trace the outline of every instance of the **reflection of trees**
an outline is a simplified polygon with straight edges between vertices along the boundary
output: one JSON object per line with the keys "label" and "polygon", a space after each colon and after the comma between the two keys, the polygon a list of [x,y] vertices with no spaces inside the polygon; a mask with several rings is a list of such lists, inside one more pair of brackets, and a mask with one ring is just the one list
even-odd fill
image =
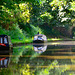
{"label": "reflection of trees", "polygon": [[47,46],[47,50],[41,55],[51,55],[56,56],[54,55],[59,56],[57,55],[61,56],[62,54],[62,56],[67,55],[72,55],[72,46],[67,46],[63,45],[65,46],[58,45],[58,46],[53,45],[51,46]]}
{"label": "reflection of trees", "polygon": [[[40,54],[34,54],[36,53],[32,50],[31,52],[30,50],[29,54],[27,50],[27,53],[23,53],[23,55],[27,55],[28,54],[32,56],[26,57],[20,57],[19,62],[19,64],[29,64],[31,69],[33,69],[35,71],[35,75],[59,75],[64,74],[62,75],[66,74],[67,75],[71,73],[71,72],[68,71],[72,69],[71,68],[72,63],[70,59],[61,59],[57,60],[59,59],[53,60],[52,58],[52,61],[49,57],[48,59],[43,57],[39,57],[39,56],[44,55],[46,54],[46,53],[47,52]],[[58,51],[56,52],[62,52],[60,53],[65,52],[67,51],[70,52],[72,51],[72,47],[70,46],[62,46],[64,47],[60,46],[55,46],[57,47],[54,47],[54,51],[55,53],[57,49]],[[53,49],[53,47],[50,47],[50,45],[46,51],[50,50],[48,49]],[[52,55],[56,56],[55,55],[54,52]],[[66,54],[69,56],[70,56],[70,54]],[[47,54],[48,55],[49,55],[51,54]],[[48,51],[47,53],[49,53]],[[73,71],[72,73],[74,73]]]}
{"label": "reflection of trees", "polygon": [[13,56],[12,61],[16,63],[18,63],[19,59],[23,54],[23,53],[27,53],[31,51],[29,50],[33,47],[29,45],[28,47],[28,45],[26,46],[15,47],[13,50]]}
{"label": "reflection of trees", "polygon": [[[33,49],[30,49],[33,47],[31,46],[27,45],[29,46],[22,46],[14,48],[13,52],[13,56],[14,54],[15,56],[16,57],[12,58],[12,61],[8,67],[9,68],[5,71],[5,70],[4,68],[4,72],[6,72],[10,71],[9,72],[9,74],[7,73],[9,75],[10,74],[11,75],[16,74],[20,75],[20,73],[25,74],[23,75],[27,74],[32,75],[34,72],[34,75],[63,75],[67,74],[65,75],[73,74],[75,73],[70,71],[73,70],[74,67],[72,63],[75,61],[68,59],[52,59],[43,57],[39,57],[43,55],[44,57],[44,55],[47,56],[47,55],[50,56],[51,54],[49,52],[49,50],[51,50],[50,52],[53,53],[51,51],[52,51],[56,52],[57,51],[58,52],[62,52],[60,53],[65,52],[68,50],[68,52],[74,51],[72,52],[74,52],[75,48],[74,50],[75,47],[73,45],[73,49],[72,51],[72,47],[71,46],[67,47],[69,46],[62,46],[64,47],[60,46],[48,46],[46,51],[44,53],[40,54],[37,53],[37,55]],[[46,52],[48,52],[49,54],[46,55]],[[55,55],[54,52],[52,55],[56,56]],[[18,56],[16,56],[17,53]],[[3,72],[3,70],[0,71]],[[17,59],[19,60],[16,60]]]}
{"label": "reflection of trees", "polygon": [[[4,50],[2,51],[1,49],[0,54],[0,75],[8,75],[10,74],[10,72],[8,69],[11,61],[11,56],[12,52],[9,50]],[[8,74],[8,73],[9,73],[9,74]]]}
{"label": "reflection of trees", "polygon": [[[33,72],[30,71],[30,68],[28,64],[27,66],[27,62],[25,66],[23,63],[23,66],[19,64],[20,65],[17,64],[19,60],[20,56],[22,56],[23,51],[25,53],[33,46],[21,46],[19,47],[15,47],[13,50],[13,55],[12,53],[13,57],[12,60],[8,66],[8,68],[4,69],[5,68],[1,69],[0,70],[0,75],[22,75],[20,74],[27,75],[31,75]],[[7,52],[7,54],[8,54],[8,53]]]}
{"label": "reflection of trees", "polygon": [[[36,74],[36,75],[40,74],[38,75],[62,75],[63,74],[64,75],[64,72],[70,68],[65,66],[63,67],[59,67],[58,62],[59,61],[55,60],[53,62],[46,67],[44,66],[46,68],[41,68],[41,70],[39,70]],[[58,65],[58,66],[57,67],[57,65]],[[55,68],[55,66],[56,66],[56,67]]]}

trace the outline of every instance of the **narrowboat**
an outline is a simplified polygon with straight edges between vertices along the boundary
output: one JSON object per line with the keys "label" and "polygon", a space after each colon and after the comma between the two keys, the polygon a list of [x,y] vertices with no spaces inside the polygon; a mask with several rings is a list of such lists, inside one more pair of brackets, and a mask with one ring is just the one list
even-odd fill
{"label": "narrowboat", "polygon": [[34,43],[43,43],[47,42],[47,37],[45,35],[41,34],[38,34],[34,36],[33,44]]}
{"label": "narrowboat", "polygon": [[12,51],[13,47],[13,46],[11,42],[10,36],[4,35],[0,35],[0,51],[3,50],[1,51],[6,50],[10,50],[11,49]]}

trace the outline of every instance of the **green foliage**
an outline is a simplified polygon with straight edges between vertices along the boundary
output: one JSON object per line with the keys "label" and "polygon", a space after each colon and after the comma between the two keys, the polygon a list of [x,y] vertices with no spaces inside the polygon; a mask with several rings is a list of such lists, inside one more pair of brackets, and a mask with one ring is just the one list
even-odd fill
{"label": "green foliage", "polygon": [[[19,39],[20,40],[25,38],[25,35],[23,35],[22,30],[18,28],[14,30],[12,30],[9,32],[8,33],[11,37],[13,39]],[[14,32],[14,33],[13,34],[13,32]]]}
{"label": "green foliage", "polygon": [[44,32],[40,29],[42,28],[37,27],[39,26],[36,27],[32,25],[31,26],[31,30],[30,35],[34,36],[35,35],[39,32],[41,34]]}
{"label": "green foliage", "polygon": [[23,68],[20,69],[20,75],[22,74],[25,75],[34,75],[34,72],[32,71],[30,71],[30,67],[27,63],[27,65],[19,66]]}
{"label": "green foliage", "polygon": [[55,60],[49,65],[48,66],[48,67],[43,69],[42,68],[40,72],[40,70],[35,74],[38,75],[58,75],[65,74],[65,71],[67,75],[67,73],[69,74],[73,74],[69,72],[69,73],[66,71],[69,70],[71,68],[66,65],[63,67],[58,67],[61,65],[58,65],[58,61],[56,60]]}
{"label": "green foliage", "polygon": [[24,54],[22,53],[27,53],[29,50],[30,49],[32,48],[32,45],[28,45],[26,46],[14,47],[13,50],[13,54],[12,55],[17,57],[13,57],[12,60],[14,63],[18,63],[19,62],[19,58]]}
{"label": "green foliage", "polygon": [[[73,0],[1,0],[0,5],[0,34],[6,34],[10,36],[11,36],[12,42],[15,43],[20,43],[18,42],[25,43],[32,42],[32,39],[29,39],[38,33],[39,32],[41,33],[39,34],[44,34],[49,36],[50,37],[57,37],[61,35],[63,35],[52,27],[58,26],[59,27],[63,27],[63,26],[68,29],[71,26],[75,24],[74,22],[75,22],[74,20],[75,16],[75,1]],[[13,74],[19,75],[19,73],[20,71],[20,74],[27,75],[34,75],[33,73],[35,72],[31,72],[30,69],[29,65],[26,64],[26,65],[19,66],[19,69],[18,66],[19,65],[13,65],[8,69],[1,69],[0,75],[15,75]],[[62,72],[63,74],[64,75],[64,72],[70,68],[67,66],[63,68],[56,67],[56,68],[53,66],[57,66],[58,62],[56,61],[55,61],[51,63],[49,59],[50,66],[49,64],[48,67],[44,69],[39,69],[37,73],[35,74],[40,75],[52,75],[56,74],[57,75],[61,75]],[[23,46],[25,47],[14,48],[13,53],[14,56],[16,56],[15,58],[13,57],[12,59],[13,63],[18,63],[21,56],[24,55],[28,55],[29,53],[29,55],[33,54],[31,58],[27,59],[28,60],[32,60],[29,62],[33,61],[34,57],[38,56],[38,54],[35,54],[35,52],[31,50],[32,46]],[[46,64],[45,61],[41,60],[37,60],[41,62],[37,62],[34,64],[38,66],[39,64],[42,65]],[[12,73],[12,71],[14,72],[18,72],[16,73]],[[74,64],[75,61],[72,60]],[[36,69],[35,69],[36,71],[38,70]],[[42,61],[43,63],[41,63]],[[59,64],[58,66],[60,66]],[[75,31],[74,32],[75,34]],[[25,59],[24,60],[25,62]]]}
{"label": "green foliage", "polygon": [[70,2],[71,4],[71,8],[68,10],[72,10],[75,11],[75,1]]}
{"label": "green foliage", "polygon": [[5,34],[4,29],[3,31],[2,27],[0,27],[0,35],[3,34]]}
{"label": "green foliage", "polygon": [[40,75],[50,75],[50,70],[54,69],[53,65],[54,66],[58,64],[58,63],[59,62],[55,61],[53,62],[49,65],[50,66],[46,68],[41,70],[37,75],[39,74]]}
{"label": "green foliage", "polygon": [[[1,31],[0,29],[1,33],[0,34],[5,34],[10,35],[12,39],[23,39],[32,37],[39,32],[49,36],[51,35],[52,36],[56,36],[56,37],[63,34],[61,34],[61,33],[56,30],[55,31],[53,27],[57,26],[60,27],[65,27],[67,30],[70,26],[74,25],[74,22],[71,21],[75,18],[75,13],[74,15],[75,11],[74,9],[75,5],[75,1],[71,0],[65,0],[67,1],[63,0],[28,0],[30,1],[26,0],[20,0],[22,1],[18,0],[19,1],[15,0],[17,1],[7,0],[2,0],[0,4],[0,27]],[[48,29],[47,27],[48,25]]]}
{"label": "green foliage", "polygon": [[28,12],[30,12],[28,3],[20,3],[19,6],[20,9],[18,10],[20,11],[19,15],[18,19],[19,18],[18,20],[20,21],[18,22],[23,22],[25,25],[27,21],[27,23],[28,23],[30,19],[30,13]]}
{"label": "green foliage", "polygon": [[10,38],[13,39],[20,39],[18,40],[23,39],[25,38],[25,34],[24,36],[21,29],[18,28],[20,27],[17,27],[13,30],[9,30],[11,31],[3,29],[0,27],[0,31],[1,33],[0,34],[6,34],[12,37]]}
{"label": "green foliage", "polygon": [[31,71],[30,68],[29,64],[20,65],[16,64],[12,64],[12,65],[9,66],[11,67],[5,68],[0,69],[0,75],[34,75],[34,71]]}
{"label": "green foliage", "polygon": [[13,75],[10,69],[1,69],[0,71],[0,75],[6,75],[4,74],[9,75]]}
{"label": "green foliage", "polygon": [[46,12],[45,13],[40,16],[40,17],[42,20],[42,22],[47,23],[49,24],[51,19],[53,18],[51,14],[50,16],[50,13]]}
{"label": "green foliage", "polygon": [[21,27],[23,29],[23,33],[30,37],[32,37],[38,33],[39,31],[41,35],[42,32],[43,33],[41,28],[40,28],[37,26],[31,25],[33,24],[27,24],[29,23],[25,24],[21,23],[20,25],[20,29]]}

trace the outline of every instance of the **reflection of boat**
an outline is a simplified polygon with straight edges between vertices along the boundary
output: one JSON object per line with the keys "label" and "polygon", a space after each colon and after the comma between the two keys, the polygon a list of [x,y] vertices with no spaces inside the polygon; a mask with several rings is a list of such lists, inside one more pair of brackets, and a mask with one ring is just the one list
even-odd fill
{"label": "reflection of boat", "polygon": [[6,50],[7,51],[3,50],[5,51],[0,51],[0,68],[7,68],[9,63],[10,63],[10,56],[11,52],[10,52]]}
{"label": "reflection of boat", "polygon": [[8,50],[13,48],[13,46],[11,42],[10,37],[6,35],[0,35],[0,50]]}
{"label": "reflection of boat", "polygon": [[38,53],[42,53],[46,51],[47,47],[47,45],[33,45],[34,49],[34,51]]}
{"label": "reflection of boat", "polygon": [[3,57],[1,58],[0,59],[0,68],[7,68],[8,66],[9,61],[9,57]]}
{"label": "reflection of boat", "polygon": [[42,43],[47,42],[47,37],[46,36],[41,34],[38,34],[34,36],[33,44],[34,43]]}

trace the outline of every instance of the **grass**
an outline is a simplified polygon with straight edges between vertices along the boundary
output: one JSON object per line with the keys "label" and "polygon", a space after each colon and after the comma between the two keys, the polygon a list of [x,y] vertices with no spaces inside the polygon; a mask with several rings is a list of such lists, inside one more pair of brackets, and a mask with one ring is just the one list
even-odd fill
{"label": "grass", "polygon": [[32,43],[32,39],[31,38],[29,39],[21,39],[23,40],[15,39],[11,39],[11,42],[14,44],[25,43]]}
{"label": "grass", "polygon": [[[26,39],[28,38],[20,40],[18,39],[11,39],[11,42],[14,44],[25,43],[23,44],[28,43],[32,43],[33,41],[33,39],[31,38]],[[57,41],[62,40],[64,39],[58,38],[50,38],[52,39],[48,39],[48,41]]]}
{"label": "grass", "polygon": [[68,38],[50,38],[52,39],[48,39],[47,38],[48,42],[53,41],[75,41],[75,37],[74,39]]}
{"label": "grass", "polygon": [[63,40],[65,39],[59,38],[50,38],[52,39],[48,39],[48,41],[58,41]]}
{"label": "grass", "polygon": [[[33,38],[28,38],[20,40],[18,39],[11,39],[11,41],[13,44],[17,44],[22,43],[23,44],[32,43],[33,42]],[[51,38],[46,40],[49,42],[54,41],[75,41],[75,39],[71,39],[69,38],[65,39],[61,38]]]}

